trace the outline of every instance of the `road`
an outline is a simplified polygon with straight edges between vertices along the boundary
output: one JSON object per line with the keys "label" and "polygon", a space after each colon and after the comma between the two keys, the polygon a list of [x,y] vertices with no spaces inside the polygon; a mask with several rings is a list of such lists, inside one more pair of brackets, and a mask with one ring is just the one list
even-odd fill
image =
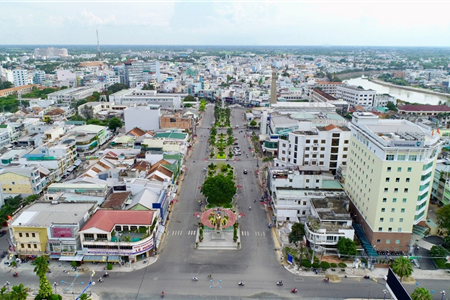
{"label": "road", "polygon": [[[383,281],[377,282],[356,278],[346,278],[340,283],[324,283],[321,277],[309,276],[296,276],[287,271],[279,264],[274,247],[271,232],[267,227],[268,220],[264,209],[258,203],[254,204],[253,199],[259,199],[261,194],[254,172],[256,168],[256,160],[243,154],[238,162],[229,162],[236,168],[237,184],[243,186],[238,192],[238,204],[246,216],[241,218],[241,239],[242,249],[238,251],[195,250],[195,232],[198,221],[194,214],[200,211],[198,200],[202,198],[199,189],[205,176],[202,171],[211,161],[204,161],[208,156],[206,138],[201,143],[202,135],[207,136],[213,117],[213,107],[208,106],[201,125],[197,130],[198,138],[192,154],[186,162],[187,172],[180,188],[179,198],[170,217],[166,235],[157,262],[143,269],[128,273],[110,272],[111,276],[102,283],[97,284],[90,289],[99,294],[102,299],[118,300],[129,299],[159,299],[162,291],[166,293],[166,299],[239,299],[243,298],[262,299],[335,299],[358,298],[383,299]],[[0,270],[0,282],[10,281],[13,285],[21,282],[37,290],[38,278],[30,272],[21,272],[20,278],[12,278],[11,273]],[[55,271],[48,275],[50,282],[66,282],[57,287],[57,291],[65,290],[74,278],[60,271]],[[419,285],[435,291],[447,290],[448,280],[420,280]],[[235,108],[232,113],[232,126],[239,125],[242,129],[244,109]],[[81,291],[90,278],[87,273],[77,277],[74,287],[69,290]],[[242,151],[248,152],[249,140],[238,130],[234,131]],[[284,287],[275,286],[277,280],[284,280]],[[298,287],[299,293],[294,295],[289,292],[294,287]],[[245,287],[240,287],[236,284],[242,279],[246,282]],[[207,274],[213,274],[213,285],[207,278]],[[436,292],[433,299],[441,299],[440,294]],[[199,282],[192,281],[192,276],[198,276]],[[405,286],[410,293],[415,286]],[[5,237],[1,237],[0,244],[5,243]],[[247,175],[242,174],[245,168],[249,171]],[[248,206],[253,206],[250,212]]]}

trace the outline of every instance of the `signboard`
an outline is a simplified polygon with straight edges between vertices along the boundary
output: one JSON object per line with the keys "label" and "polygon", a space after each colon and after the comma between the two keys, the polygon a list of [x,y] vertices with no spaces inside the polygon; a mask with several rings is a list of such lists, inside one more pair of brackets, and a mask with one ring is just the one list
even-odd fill
{"label": "signboard", "polygon": [[292,264],[293,262],[293,257],[289,254],[288,253],[287,259],[288,263]]}
{"label": "signboard", "polygon": [[[135,243],[138,245],[133,245],[131,250],[124,249],[120,249],[120,251],[117,249],[107,249],[89,248],[89,245],[84,245],[84,248],[88,248],[88,254],[91,255],[136,255],[147,252],[148,250],[152,249],[154,244],[153,242],[153,238],[151,238],[141,243],[137,242]],[[120,246],[124,244],[119,242]],[[128,247],[128,242],[127,245]]]}
{"label": "signboard", "polygon": [[52,227],[51,229],[52,237],[57,238],[71,238],[75,237],[73,235],[72,228],[68,227]]}
{"label": "signboard", "polygon": [[397,147],[414,148],[418,148],[423,147],[423,142],[421,141],[391,141],[390,144],[391,147]]}
{"label": "signboard", "polygon": [[386,283],[386,287],[389,291],[392,299],[411,300],[410,296],[405,289],[402,284],[397,277],[393,272],[391,268],[389,268]]}

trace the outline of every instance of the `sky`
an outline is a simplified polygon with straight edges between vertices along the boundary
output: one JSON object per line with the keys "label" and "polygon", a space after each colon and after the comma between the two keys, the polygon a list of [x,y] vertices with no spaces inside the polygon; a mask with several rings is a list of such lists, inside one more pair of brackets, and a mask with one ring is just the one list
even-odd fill
{"label": "sky", "polygon": [[19,0],[11,1],[0,0],[0,45],[16,44],[75,45],[96,45],[96,30],[99,30],[100,44],[119,45],[257,45],[365,46],[450,46],[450,19],[447,14],[450,9],[450,1],[370,1],[366,0],[352,1],[208,1],[150,1],[105,1],[62,0],[56,1]]}

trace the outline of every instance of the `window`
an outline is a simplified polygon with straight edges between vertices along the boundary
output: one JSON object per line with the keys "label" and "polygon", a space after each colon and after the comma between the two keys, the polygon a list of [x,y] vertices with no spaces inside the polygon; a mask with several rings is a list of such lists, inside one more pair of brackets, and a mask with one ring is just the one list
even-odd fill
{"label": "window", "polygon": [[403,198],[402,201],[402,203],[406,203],[407,202],[407,198]]}
{"label": "window", "polygon": [[15,182],[12,182],[13,185],[15,185]]}
{"label": "window", "polygon": [[410,182],[410,178],[406,178],[406,181],[407,183]]}
{"label": "window", "polygon": [[398,232],[402,232],[402,228],[398,228]]}
{"label": "window", "polygon": [[379,231],[381,232],[382,231],[382,227],[379,227],[378,230]]}
{"label": "window", "polygon": [[309,151],[311,149],[309,147],[305,147],[305,151]]}
{"label": "window", "polygon": [[21,244],[21,248],[25,248],[24,244]]}
{"label": "window", "polygon": [[394,213],[395,212],[395,208],[391,208],[391,212]]}
{"label": "window", "polygon": [[100,240],[106,240],[107,238],[107,234],[97,234],[97,239]]}
{"label": "window", "polygon": [[34,244],[34,248],[37,249],[37,244]]}
{"label": "window", "polygon": [[321,143],[324,144],[326,143],[326,140],[321,140]]}
{"label": "window", "polygon": [[[397,155],[397,160],[400,161],[405,161],[406,157],[406,155]],[[401,172],[401,167],[398,167],[398,172]]]}
{"label": "window", "polygon": [[31,244],[27,244],[27,247],[30,248],[31,248]]}
{"label": "window", "polygon": [[386,242],[386,244],[390,244],[390,239],[387,239]]}
{"label": "window", "polygon": [[384,192],[388,192],[389,189],[388,188],[384,188]]}
{"label": "window", "polygon": [[35,237],[35,233],[32,233],[32,237],[34,238]]}
{"label": "window", "polygon": [[379,239],[377,239],[376,243],[379,244],[381,243],[381,240]]}
{"label": "window", "polygon": [[19,237],[23,237],[22,233],[19,233]]}
{"label": "window", "polygon": [[394,188],[394,193],[398,193],[398,188]]}
{"label": "window", "polygon": [[412,172],[412,167],[408,167],[407,172]]}
{"label": "window", "polygon": [[384,222],[384,218],[380,218],[380,222]]}
{"label": "window", "polygon": [[27,233],[24,235],[28,238],[29,237],[29,233]]}
{"label": "window", "polygon": [[391,167],[387,167],[387,172],[391,172]]}
{"label": "window", "polygon": [[383,202],[387,202],[387,198],[383,198]]}
{"label": "window", "polygon": [[400,182],[400,178],[396,178],[396,181],[397,183]]}
{"label": "window", "polygon": [[309,143],[310,143],[310,140],[307,140],[304,142]]}
{"label": "window", "polygon": [[394,218],[390,218],[389,222],[393,222],[394,220]]}
{"label": "window", "polygon": [[321,147],[320,150],[321,151],[325,151],[325,147]]}
{"label": "window", "polygon": [[403,222],[403,218],[399,218],[399,222]]}
{"label": "window", "polygon": [[386,155],[386,160],[391,161],[395,160],[394,159],[394,155]]}
{"label": "window", "polygon": [[397,198],[393,198],[393,203],[396,203],[397,202]]}
{"label": "window", "polygon": [[385,208],[381,208],[381,212],[385,212]]}
{"label": "window", "polygon": [[404,193],[408,193],[409,189],[408,188],[404,188]]}
{"label": "window", "polygon": [[417,161],[417,155],[409,155],[409,161]]}
{"label": "window", "polygon": [[306,179],[306,183],[309,183],[309,179]]}
{"label": "window", "polygon": [[395,243],[396,244],[400,244],[400,240],[396,240]]}
{"label": "window", "polygon": [[403,208],[401,208],[401,213],[405,213],[405,209]]}
{"label": "window", "polygon": [[385,181],[385,182],[389,182],[390,180],[390,178],[386,178]]}
{"label": "window", "polygon": [[392,228],[388,228],[388,232],[392,232]]}

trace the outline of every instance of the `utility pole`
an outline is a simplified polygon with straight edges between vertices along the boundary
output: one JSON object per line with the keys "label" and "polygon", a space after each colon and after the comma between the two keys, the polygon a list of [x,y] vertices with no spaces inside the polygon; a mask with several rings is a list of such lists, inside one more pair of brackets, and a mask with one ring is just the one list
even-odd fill
{"label": "utility pole", "polygon": [[99,43],[99,39],[98,30],[96,30],[97,38],[97,44],[98,58],[99,62],[101,59],[101,53]]}

